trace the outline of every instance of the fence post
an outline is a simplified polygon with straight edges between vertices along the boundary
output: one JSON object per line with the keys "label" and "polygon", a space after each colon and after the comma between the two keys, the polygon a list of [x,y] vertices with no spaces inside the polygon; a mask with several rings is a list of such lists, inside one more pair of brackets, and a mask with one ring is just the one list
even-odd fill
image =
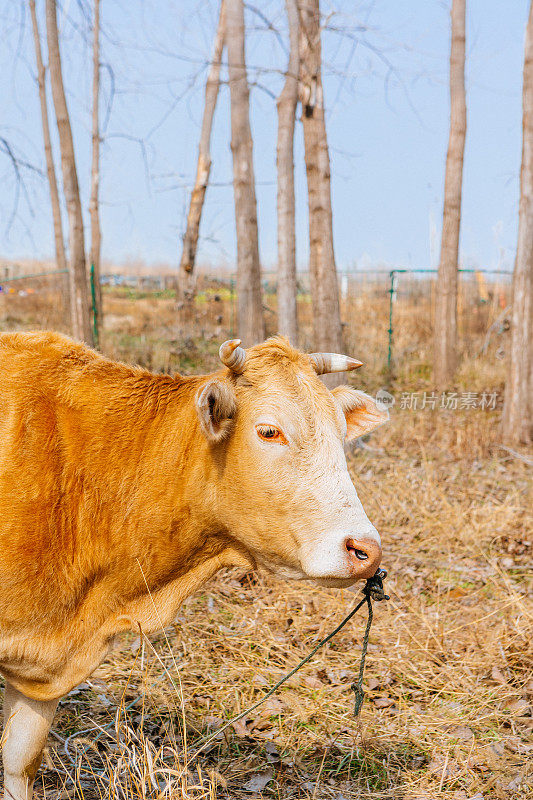
{"label": "fence post", "polygon": [[97,312],[95,288],[95,270],[94,265],[95,264],[91,263],[90,270],[90,282],[92,305],[93,327],[93,333],[94,345],[95,349],[99,350],[99,337]]}
{"label": "fence post", "polygon": [[389,303],[389,317],[388,340],[388,347],[387,368],[389,376],[391,375],[392,362],[393,332],[393,303],[395,287],[395,281],[396,271],[392,269],[389,274],[390,280],[390,287],[388,291],[390,296]]}

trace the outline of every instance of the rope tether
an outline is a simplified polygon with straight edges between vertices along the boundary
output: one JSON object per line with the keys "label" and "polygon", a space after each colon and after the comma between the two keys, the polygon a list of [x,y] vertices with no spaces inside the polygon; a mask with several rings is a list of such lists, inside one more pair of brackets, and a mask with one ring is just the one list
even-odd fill
{"label": "rope tether", "polygon": [[365,661],[367,652],[370,630],[373,618],[372,600],[377,601],[388,600],[389,596],[384,593],[383,580],[387,574],[386,570],[378,569],[374,576],[367,580],[363,589],[364,597],[333,631],[318,643],[309,654],[305,657],[288,673],[283,677],[267,692],[257,702],[234,717],[208,737],[206,737],[187,762],[189,764],[212,741],[219,738],[220,734],[236,722],[249,714],[261,705],[276,692],[278,688],[282,685],[308,662],[322,646],[329,642],[351,619],[366,602],[368,607],[368,618],[363,640],[362,650],[358,678],[351,686],[355,694],[354,717],[359,715],[364,699],[363,682]]}
{"label": "rope tether", "polygon": [[[368,609],[368,617],[364,635],[358,676],[357,681],[351,685],[355,695],[354,717],[359,715],[364,699],[363,682],[365,661],[367,652],[370,630],[373,619],[373,613],[372,600],[377,601],[388,600],[389,596],[384,593],[383,580],[387,574],[386,570],[378,569],[374,576],[367,580],[363,589],[364,598],[348,614],[334,630],[318,643],[308,655],[295,667],[275,684],[259,701],[231,719],[212,734],[204,739],[196,750],[187,760],[187,766],[204,750],[207,745],[217,738],[234,723],[255,710],[276,692],[278,688],[282,685],[303,666],[310,661],[317,651],[334,637],[352,618],[366,602]],[[68,748],[71,740],[94,730],[101,730],[95,738],[96,742],[105,730],[115,725],[114,721],[105,726],[89,729],[71,734],[64,742],[64,750],[70,761],[80,770],[80,766],[71,755]],[[126,706],[124,710],[128,710],[138,701],[137,697]],[[100,772],[98,777],[104,777],[104,773]],[[74,782],[67,770],[68,777]]]}

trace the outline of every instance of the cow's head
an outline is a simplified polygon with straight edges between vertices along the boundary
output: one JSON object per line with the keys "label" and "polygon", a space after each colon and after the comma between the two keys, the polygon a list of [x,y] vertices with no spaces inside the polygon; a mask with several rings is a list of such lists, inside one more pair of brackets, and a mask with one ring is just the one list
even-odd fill
{"label": "cow's head", "polygon": [[220,524],[251,554],[255,561],[282,576],[314,579],[324,584],[343,586],[373,575],[381,560],[380,537],[366,515],[349,475],[343,444],[374,429],[388,419],[388,413],[380,410],[372,398],[345,385],[329,391],[318,377],[322,373],[352,369],[362,364],[345,356],[326,354],[306,355],[294,349],[283,338],[275,338],[244,351],[237,339],[223,344],[220,350],[226,371],[208,379],[198,390],[196,404],[203,432],[208,440],[217,475],[213,491]]}

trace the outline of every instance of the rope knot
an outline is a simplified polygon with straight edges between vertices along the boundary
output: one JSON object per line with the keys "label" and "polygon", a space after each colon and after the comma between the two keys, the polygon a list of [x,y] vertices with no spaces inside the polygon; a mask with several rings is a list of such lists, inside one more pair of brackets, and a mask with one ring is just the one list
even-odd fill
{"label": "rope knot", "polygon": [[367,580],[363,592],[366,596],[376,601],[389,600],[389,596],[384,593],[383,581],[387,575],[387,571],[383,569],[378,569],[374,576],[368,579]]}
{"label": "rope knot", "polygon": [[365,661],[367,652],[370,630],[373,618],[372,600],[379,601],[388,600],[389,596],[384,593],[383,580],[387,574],[386,570],[378,569],[374,576],[367,579],[366,583],[362,591],[365,596],[368,608],[368,618],[363,641],[361,658],[358,679],[351,686],[355,696],[354,711],[354,717],[358,717],[364,701],[365,693],[362,687],[363,681]]}

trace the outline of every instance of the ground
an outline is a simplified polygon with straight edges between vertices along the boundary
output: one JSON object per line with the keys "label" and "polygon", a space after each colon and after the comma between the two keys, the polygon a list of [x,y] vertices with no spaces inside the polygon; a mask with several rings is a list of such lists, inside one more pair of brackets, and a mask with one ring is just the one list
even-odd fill
{"label": "ground", "polygon": [[[530,455],[503,450],[499,433],[504,365],[493,353],[505,343],[493,342],[480,357],[477,345],[465,350],[453,397],[432,399],[426,335],[422,326],[415,348],[400,342],[404,356],[389,374],[368,344],[363,357],[370,366],[349,380],[371,392],[386,387],[396,399],[389,424],[348,455],[350,470],[367,513],[382,535],[389,601],[376,604],[365,675],[366,698],[359,719],[354,719],[351,684],[357,674],[365,617],[362,612],[264,705],[218,736],[221,724],[253,703],[342,619],[358,600],[360,591],[325,589],[303,582],[286,583],[264,574],[222,573],[183,605],[174,624],[149,640],[132,632],[94,675],[61,702],[36,787],[48,797],[195,798],[388,798],[396,800],[493,800],[533,798],[532,503]],[[226,319],[186,339],[161,328],[173,301],[167,297],[138,298],[116,294],[107,295],[108,322],[102,346],[110,354],[162,369],[206,370],[216,364],[216,349],[228,331]],[[196,760],[192,757],[204,737],[215,737]],[[358,330],[350,328],[349,334],[355,344]]]}

